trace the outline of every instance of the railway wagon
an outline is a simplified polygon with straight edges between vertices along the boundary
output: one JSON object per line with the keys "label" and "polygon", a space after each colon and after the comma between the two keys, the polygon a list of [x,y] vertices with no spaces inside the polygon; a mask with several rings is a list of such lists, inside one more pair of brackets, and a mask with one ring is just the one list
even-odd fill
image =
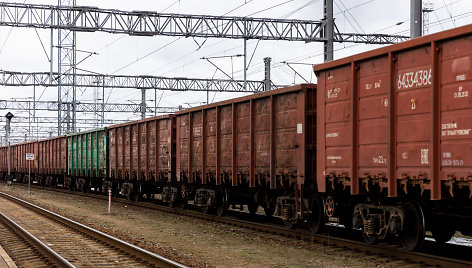
{"label": "railway wagon", "polygon": [[[17,181],[20,181],[24,183],[28,183],[28,176],[30,172],[32,182],[36,180],[36,175],[38,171],[38,165],[39,161],[38,159],[39,155],[38,154],[39,150],[38,141],[31,141],[29,142],[23,143],[15,145],[17,148],[18,159],[18,163],[16,171],[16,175]],[[26,160],[26,153],[30,153],[34,154],[34,160]]]}
{"label": "railway wagon", "polygon": [[180,194],[187,191],[186,195],[206,212],[210,209],[215,209],[218,215],[223,215],[230,204],[247,205],[250,212],[254,213],[260,204],[265,210],[266,214],[271,215],[276,211],[289,225],[309,214],[311,198],[314,192],[315,148],[315,109],[316,85],[305,84],[261,93],[180,111],[176,112],[176,164],[177,180],[184,189],[177,189]]}
{"label": "railway wagon", "polygon": [[[7,178],[8,172],[8,146],[3,146],[1,147],[0,148],[0,169],[1,177],[4,179],[9,179]],[[16,171],[17,166],[16,165],[16,145],[11,145],[10,148],[10,170],[11,178],[16,181],[16,177],[14,177],[14,175]]]}
{"label": "railway wagon", "polygon": [[417,249],[424,240],[425,230],[430,230],[438,243],[448,241],[457,229],[468,236],[472,234],[472,114],[472,25],[427,36],[327,63],[314,66],[318,81],[317,185],[324,198],[325,216],[318,220],[336,217],[344,225],[362,229],[366,242],[373,243],[391,233],[398,237],[406,249]]}
{"label": "railway wagon", "polygon": [[108,180],[105,181],[104,189],[111,189],[116,194],[120,194],[130,199],[138,200],[144,196],[149,197],[162,193],[163,189],[175,179],[175,124],[173,115],[164,115],[112,126],[108,127],[109,139],[109,155],[108,162],[110,175]]}
{"label": "railway wagon", "polygon": [[7,168],[8,170],[7,163],[8,165],[7,154],[7,146],[1,146],[0,149],[0,173],[1,179],[5,179],[8,171]]}
{"label": "railway wagon", "polygon": [[65,178],[67,170],[67,136],[65,135],[60,136],[38,141],[38,146],[39,150],[38,157],[38,166],[37,181],[39,185],[53,187],[60,186],[71,189],[72,185],[66,183]]}
{"label": "railway wagon", "polygon": [[108,133],[107,128],[100,128],[84,132],[69,134],[67,136],[67,169],[66,184],[83,192],[88,192],[92,189],[95,191],[101,191],[103,181],[108,175],[107,169],[108,145]]}

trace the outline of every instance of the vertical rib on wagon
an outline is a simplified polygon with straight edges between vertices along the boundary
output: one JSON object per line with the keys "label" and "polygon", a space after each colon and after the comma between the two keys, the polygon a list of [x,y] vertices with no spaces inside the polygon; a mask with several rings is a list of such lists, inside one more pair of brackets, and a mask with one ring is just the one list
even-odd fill
{"label": "vertical rib on wagon", "polygon": [[441,164],[441,160],[440,156],[441,152],[440,145],[441,147],[441,120],[440,116],[441,112],[441,93],[440,91],[441,87],[440,82],[441,80],[439,68],[440,68],[440,64],[439,55],[440,49],[437,43],[433,41],[431,44],[432,80],[432,106],[431,104],[432,121],[431,130],[433,162],[431,166],[431,200],[441,200],[441,180],[440,176]]}

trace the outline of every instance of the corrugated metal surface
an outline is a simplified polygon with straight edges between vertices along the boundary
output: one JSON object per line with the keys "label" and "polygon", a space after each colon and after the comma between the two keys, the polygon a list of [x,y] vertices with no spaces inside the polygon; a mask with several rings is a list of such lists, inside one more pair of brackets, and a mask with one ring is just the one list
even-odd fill
{"label": "corrugated metal surface", "polygon": [[368,185],[378,185],[382,189],[387,189],[389,196],[394,197],[401,191],[406,192],[409,185],[414,185],[431,193],[431,199],[436,200],[441,199],[445,189],[449,190],[449,196],[454,196],[453,189],[466,188],[472,189],[472,97],[470,93],[472,86],[472,25],[459,28],[335,61],[315,66],[314,70],[318,77],[318,168],[318,187],[321,192],[327,191],[327,183],[340,182],[351,189],[352,194],[369,191]]}
{"label": "corrugated metal surface", "polygon": [[0,172],[7,172],[7,162],[8,164],[7,155],[7,148],[6,146],[2,146],[1,148],[0,146]]}
{"label": "corrugated metal surface", "polygon": [[[6,146],[2,146],[4,147],[0,147],[0,171],[5,173],[6,175],[8,171],[8,147]],[[11,174],[13,174],[18,171],[17,170],[18,166],[17,159],[17,145],[11,145],[10,148],[10,168]]]}
{"label": "corrugated metal surface", "polygon": [[[205,184],[209,182],[218,184],[228,183],[234,186],[247,184],[253,187],[264,184],[270,184],[271,188],[282,187],[282,180],[293,178],[303,179],[310,174],[313,179],[314,159],[314,137],[315,113],[314,106],[316,94],[314,85],[301,85],[283,89],[271,91],[182,111],[176,112],[177,140],[177,176],[180,181],[196,182]],[[306,160],[307,155],[311,155],[309,160]],[[306,161],[310,162],[305,166]],[[308,135],[313,135],[308,139]]]}
{"label": "corrugated metal surface", "polygon": [[[32,142],[17,144],[18,150],[18,172],[24,173],[28,173],[29,166],[30,164],[31,169],[31,173],[36,174],[38,170],[38,162],[39,164],[38,157],[39,159],[38,151],[39,147],[38,146],[38,142],[36,141],[32,141]],[[26,159],[26,154],[29,153],[33,153],[34,155],[34,160],[30,161]]]}
{"label": "corrugated metal surface", "polygon": [[109,127],[109,158],[110,176],[115,179],[130,180],[155,181],[170,181],[173,176],[175,168],[175,157],[173,151],[175,140],[175,125],[173,115],[165,115],[113,126]]}
{"label": "corrugated metal surface", "polygon": [[39,153],[39,165],[38,169],[40,175],[65,175],[67,166],[67,137],[64,135],[44,140],[38,141]]}
{"label": "corrugated metal surface", "polygon": [[67,135],[68,143],[68,175],[72,176],[107,177],[108,134],[106,127],[89,131],[71,134]]}

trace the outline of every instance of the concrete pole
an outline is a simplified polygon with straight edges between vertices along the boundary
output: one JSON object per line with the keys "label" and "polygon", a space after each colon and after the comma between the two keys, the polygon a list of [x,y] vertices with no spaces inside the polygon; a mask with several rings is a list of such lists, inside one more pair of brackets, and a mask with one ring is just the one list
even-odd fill
{"label": "concrete pole", "polygon": [[327,40],[328,41],[324,41],[324,60],[325,62],[330,61],[332,61],[334,57],[334,27],[333,4],[333,0],[324,0],[324,19],[326,22],[324,29],[325,36],[324,36]]}
{"label": "concrete pole", "polygon": [[[33,124],[37,123],[36,122],[36,94],[35,83],[34,81],[33,88]],[[36,139],[38,139],[38,136],[36,136]],[[37,133],[38,131],[38,126],[37,128]],[[30,136],[34,136],[32,135],[30,134]],[[36,125],[37,127],[37,124]]]}
{"label": "concrete pole", "polygon": [[105,88],[104,84],[105,82],[103,77],[102,92],[102,99],[101,116],[102,114],[101,119],[101,127],[105,126],[104,125],[105,115],[104,110],[105,112]]}
{"label": "concrete pole", "polygon": [[422,36],[422,0],[410,0],[410,37],[411,39]]}
{"label": "concrete pole", "polygon": [[11,127],[10,129],[11,119],[14,117],[12,113],[8,112],[6,116],[5,116],[7,120],[6,125],[6,134],[8,148],[7,151],[7,159],[8,163],[7,165],[8,169],[7,170],[8,172],[7,177],[8,185],[11,185],[11,179],[12,181],[11,174],[11,154],[10,137],[10,133]]}
{"label": "concrete pole", "polygon": [[52,85],[53,79],[53,51],[54,43],[53,45],[54,40],[53,35],[54,33],[52,28],[51,29],[50,47],[50,82]]}
{"label": "concrete pole", "polygon": [[247,39],[244,39],[244,71],[243,69],[244,73],[244,87],[243,85],[245,92],[247,88]]}
{"label": "concrete pole", "polygon": [[157,116],[157,88],[155,88],[154,93],[155,93],[154,96],[154,116]]}
{"label": "concrete pole", "polygon": [[145,118],[146,108],[146,91],[145,89],[141,89],[142,96],[141,105],[141,118],[143,119]]}
{"label": "concrete pole", "polygon": [[268,91],[271,90],[271,77],[270,73],[271,69],[271,59],[270,57],[266,57],[265,59],[264,57],[265,68],[265,72],[264,87],[264,91]]}
{"label": "concrete pole", "polygon": [[11,120],[7,119],[7,123],[6,130],[7,134],[6,136],[8,149],[7,150],[7,159],[8,163],[7,167],[8,177],[6,178],[10,179],[11,170],[9,169],[11,168],[10,166],[11,162],[10,157],[10,149],[11,151],[10,144],[10,121]]}

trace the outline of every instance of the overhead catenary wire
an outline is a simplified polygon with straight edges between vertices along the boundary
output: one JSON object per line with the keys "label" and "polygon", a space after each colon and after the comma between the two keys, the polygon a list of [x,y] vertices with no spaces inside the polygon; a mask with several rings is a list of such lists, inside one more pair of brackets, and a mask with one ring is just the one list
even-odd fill
{"label": "overhead catenary wire", "polygon": [[[339,0],[340,3],[343,7],[345,12],[346,11],[351,16],[355,23],[359,28],[361,33],[365,33],[365,32],[356,19],[352,14],[349,9],[347,9],[342,1],[343,0]],[[348,22],[353,28],[356,32],[359,32],[354,26],[351,22],[349,18],[343,13],[344,16]],[[335,5],[337,6],[339,10],[343,10],[338,4],[336,0],[334,0]]]}

